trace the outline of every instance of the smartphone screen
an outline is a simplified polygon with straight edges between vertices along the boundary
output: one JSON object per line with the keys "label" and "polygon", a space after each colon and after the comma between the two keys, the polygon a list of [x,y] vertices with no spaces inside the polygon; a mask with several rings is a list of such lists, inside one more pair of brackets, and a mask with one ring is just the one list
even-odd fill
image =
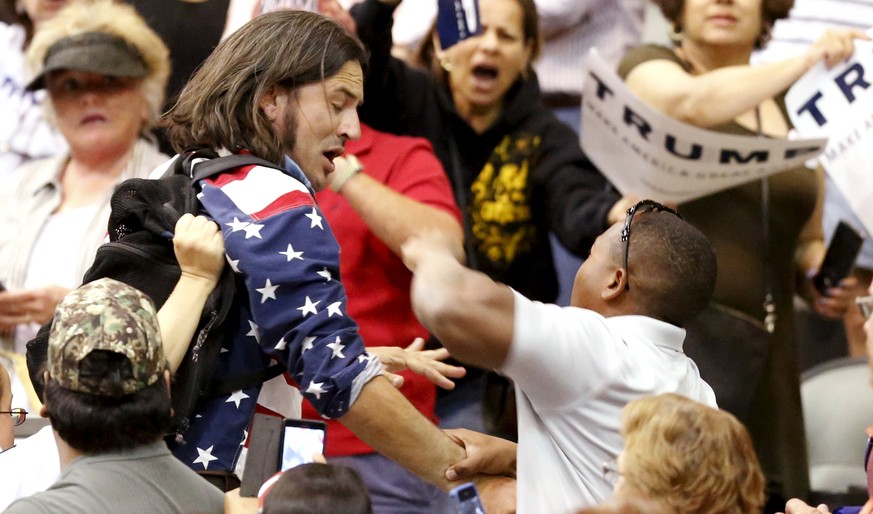
{"label": "smartphone screen", "polygon": [[326,426],[324,422],[312,420],[285,419],[284,425],[282,451],[280,458],[280,470],[283,471],[304,463],[312,462],[315,454],[324,454]]}
{"label": "smartphone screen", "polygon": [[466,483],[454,488],[449,492],[449,496],[455,509],[454,513],[461,514],[486,514],[478,494],[478,491],[473,483]]}

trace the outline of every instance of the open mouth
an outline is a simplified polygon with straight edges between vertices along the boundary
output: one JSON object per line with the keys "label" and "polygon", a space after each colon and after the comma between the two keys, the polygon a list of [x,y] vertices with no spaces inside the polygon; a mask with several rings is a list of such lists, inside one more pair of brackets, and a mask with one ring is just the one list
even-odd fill
{"label": "open mouth", "polygon": [[337,149],[333,149],[323,152],[323,154],[329,161],[333,161],[333,159],[342,155],[343,154],[343,150]]}
{"label": "open mouth", "polygon": [[481,80],[494,80],[497,78],[499,71],[496,67],[487,65],[478,65],[474,66],[472,72],[474,77]]}
{"label": "open mouth", "polygon": [[333,161],[336,157],[342,156],[344,152],[342,148],[336,148],[325,151],[322,153],[326,160],[325,171],[326,175],[332,173],[335,169],[335,165]]}

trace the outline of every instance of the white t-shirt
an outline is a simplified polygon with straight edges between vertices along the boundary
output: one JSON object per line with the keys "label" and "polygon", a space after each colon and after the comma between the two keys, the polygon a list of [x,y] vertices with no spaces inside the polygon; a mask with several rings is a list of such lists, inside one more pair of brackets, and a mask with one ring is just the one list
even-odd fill
{"label": "white t-shirt", "polygon": [[60,476],[60,467],[56,444],[50,424],[26,439],[16,442],[16,446],[0,454],[0,474],[3,478],[0,482],[0,511],[4,511],[13,501],[48,489]]}
{"label": "white t-shirt", "polygon": [[542,513],[559,514],[575,512],[581,508],[601,502],[612,495],[612,485],[602,476],[602,462],[617,458],[623,446],[619,433],[621,410],[632,400],[646,396],[672,392],[712,406],[716,405],[714,391],[701,379],[695,363],[682,352],[685,330],[645,316],[619,316],[606,318],[593,311],[534,302],[515,293],[515,320],[512,347],[500,372],[515,380],[518,414],[518,514]]}
{"label": "white t-shirt", "polygon": [[[56,285],[71,289],[76,288],[83,280],[78,268],[78,264],[75,259],[57,257],[74,254],[86,238],[91,220],[97,215],[100,205],[96,204],[67,210],[51,215],[42,228],[32,250],[23,287],[27,289]],[[19,325],[16,335],[15,351],[22,354],[26,352],[25,344],[37,334],[40,324]]]}

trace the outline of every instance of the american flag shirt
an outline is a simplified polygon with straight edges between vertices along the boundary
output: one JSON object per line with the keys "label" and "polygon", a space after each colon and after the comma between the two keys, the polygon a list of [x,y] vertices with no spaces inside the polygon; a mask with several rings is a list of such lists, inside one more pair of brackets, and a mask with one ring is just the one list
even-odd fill
{"label": "american flag shirt", "polygon": [[[382,372],[379,360],[367,354],[354,321],[346,315],[347,298],[339,276],[339,245],[317,206],[305,175],[293,161],[287,158],[284,173],[278,169],[259,166],[247,166],[201,181],[202,190],[199,197],[205,209],[222,230],[229,266],[244,279],[245,288],[236,292],[240,297],[238,316],[230,315],[226,327],[228,333],[214,377],[218,379],[248,376],[269,366],[273,360],[287,364],[286,380],[295,384],[323,416],[333,418],[343,415],[356,398],[365,383]],[[205,401],[195,415],[183,441],[170,442],[170,448],[177,457],[196,471],[234,470],[247,437],[247,430],[260,390],[257,386]]]}

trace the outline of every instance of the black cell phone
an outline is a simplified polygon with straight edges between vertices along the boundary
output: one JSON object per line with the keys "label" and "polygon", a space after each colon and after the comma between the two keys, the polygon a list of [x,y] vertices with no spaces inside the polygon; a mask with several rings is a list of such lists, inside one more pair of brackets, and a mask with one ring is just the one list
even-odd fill
{"label": "black cell phone", "polygon": [[457,514],[486,514],[478,493],[478,491],[474,484],[471,482],[460,485],[454,488],[449,492],[449,496]]}
{"label": "black cell phone", "polygon": [[285,418],[284,423],[282,449],[279,461],[279,469],[283,471],[304,463],[313,462],[314,454],[323,454],[325,447],[326,424],[322,421]]}
{"label": "black cell phone", "polygon": [[255,497],[263,483],[278,471],[278,457],[281,448],[283,425],[283,421],[281,417],[258,413],[253,417],[243,475],[240,487],[240,496],[247,497]]}
{"label": "black cell phone", "polygon": [[828,247],[822,264],[818,272],[813,278],[813,284],[821,294],[826,294],[827,289],[835,286],[851,272],[863,242],[861,235],[845,222],[840,221]]}

